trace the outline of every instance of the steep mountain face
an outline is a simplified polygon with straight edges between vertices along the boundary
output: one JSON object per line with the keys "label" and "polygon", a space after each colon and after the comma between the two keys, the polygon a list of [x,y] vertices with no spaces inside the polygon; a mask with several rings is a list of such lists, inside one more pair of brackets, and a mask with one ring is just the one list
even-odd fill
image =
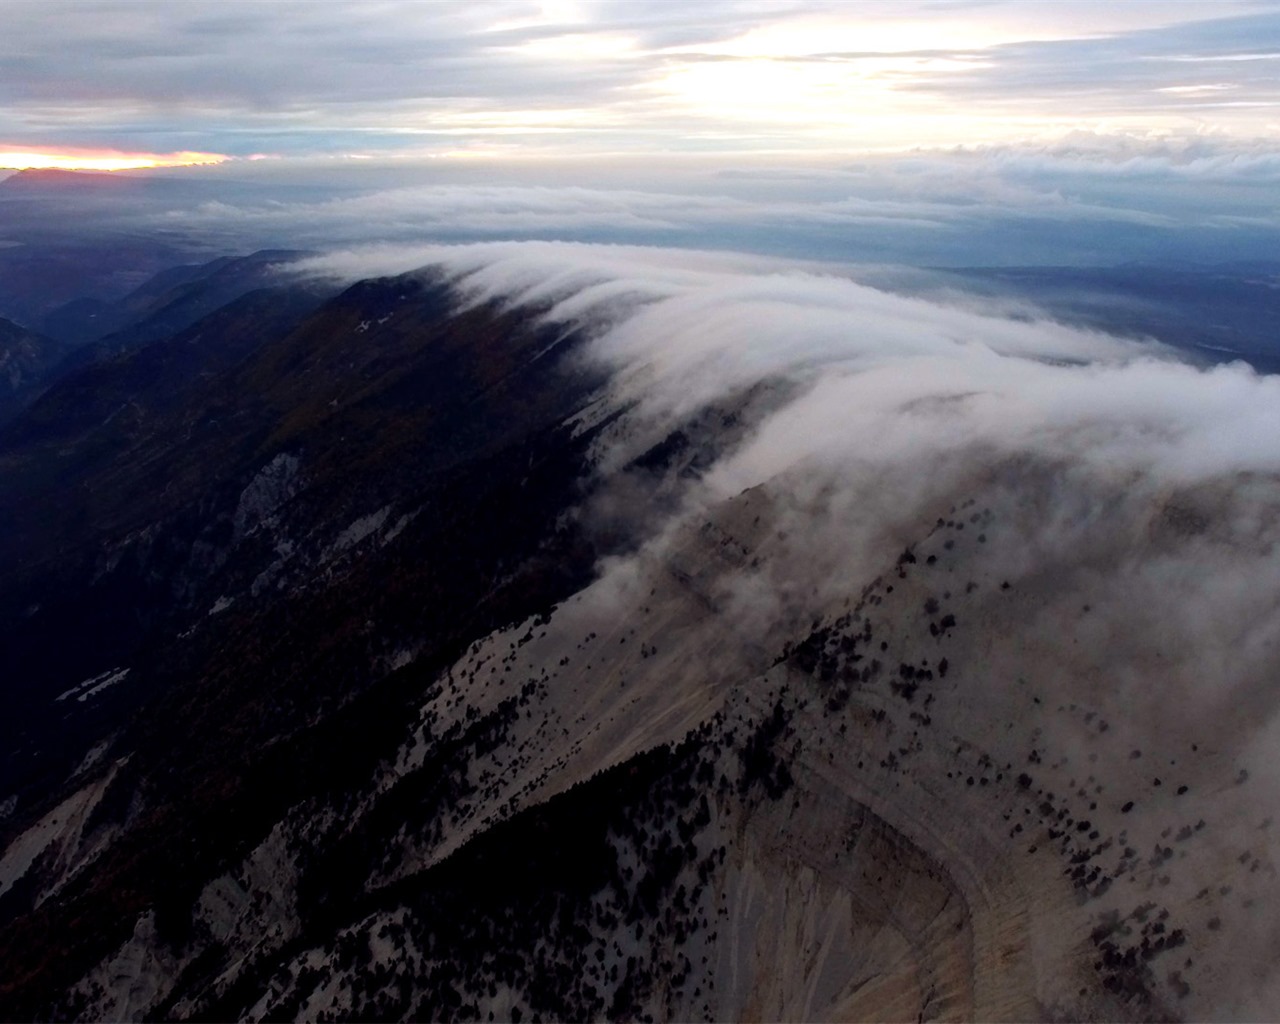
{"label": "steep mountain face", "polygon": [[[0,620],[12,644],[0,862],[0,1009],[6,1018],[403,1019],[1156,1019],[1265,1016],[1274,1003],[1276,881],[1270,837],[1280,480],[1256,469],[1166,472],[1072,458],[1040,440],[1001,448],[957,418],[974,403],[960,364],[946,367],[951,398],[905,398],[913,447],[899,448],[899,419],[859,438],[856,420],[889,385],[882,364],[825,384],[869,386],[863,403],[827,399],[808,352],[786,373],[761,350],[727,361],[714,336],[766,330],[764,310],[796,282],[776,282],[751,316],[706,321],[719,282],[656,298],[592,265],[491,287],[455,267],[362,282],[194,372],[164,369],[190,335],[141,350],[160,370],[69,378],[4,434],[0,462]],[[948,340],[990,380],[999,370],[968,338],[1005,333],[1001,353],[1031,348],[1021,326],[947,319]],[[922,350],[931,329],[921,305],[857,295],[871,309],[851,335],[865,340],[900,315]],[[1016,372],[1096,385],[1103,370],[1038,358]],[[235,303],[191,330],[246,323],[264,309]],[[955,448],[916,445],[923,417],[939,417]],[[72,410],[115,387],[118,397],[79,421]],[[135,411],[100,416],[129,390]],[[826,436],[804,418],[820,402]]]}
{"label": "steep mountain face", "polygon": [[[1,500],[4,613],[18,637],[10,650],[17,693],[59,692],[68,677],[96,673],[102,661],[126,659],[161,637],[183,632],[245,587],[276,593],[288,589],[296,565],[327,565],[374,534],[407,528],[427,496],[414,497],[424,481],[444,489],[430,501],[453,501],[463,473],[484,474],[484,459],[498,456],[524,413],[539,415],[536,394],[505,396],[521,379],[500,357],[481,367],[457,367],[478,333],[444,320],[445,295],[420,283],[402,282],[348,292],[272,342],[262,340],[264,306],[281,307],[279,296],[232,305],[195,329],[118,364],[100,365],[64,382],[7,431],[2,461],[9,484]],[[307,520],[290,538],[274,528],[286,504]],[[31,716],[61,715],[62,707],[32,699]],[[85,642],[69,646],[59,641],[71,621]],[[203,373],[190,375],[192,347],[202,353]],[[22,759],[23,740],[5,744],[11,758]],[[316,550],[296,550],[317,526]],[[476,423],[459,423],[465,409],[479,413]],[[22,730],[22,716],[14,716],[6,728]]]}
{"label": "steep mountain face", "polygon": [[[406,682],[384,682],[408,646],[425,647],[428,664],[462,645],[464,637],[553,600],[561,578],[583,573],[568,537],[558,542],[555,520],[572,493],[580,445],[554,441],[576,387],[565,386],[555,340],[482,315],[447,321],[442,291],[413,282],[391,282],[355,289],[218,381],[215,394],[256,394],[246,416],[212,420],[209,404],[178,403],[178,421],[121,452],[91,477],[92,509],[75,509],[59,522],[33,523],[9,559],[10,614],[29,639],[17,663],[31,666],[20,702],[29,712],[9,723],[10,783],[19,785],[19,808],[40,793],[92,745],[89,772],[106,795],[76,840],[92,869],[61,842],[32,853],[35,870],[7,894],[11,917],[5,936],[15,1006],[33,1013],[50,994],[47,966],[69,982],[128,935],[114,933],[136,897],[180,910],[198,876],[222,864],[294,801],[368,775],[385,729],[396,730]],[[96,924],[61,954],[30,939],[57,923],[45,917],[54,905],[39,898],[41,868],[54,871],[62,912],[90,913]],[[59,632],[71,620],[92,639],[59,658]],[[59,672],[96,680],[69,693],[52,681]],[[166,463],[167,493],[147,488],[156,459]],[[87,514],[93,517],[95,544],[73,545]],[[525,513],[511,524],[505,511],[518,499]],[[495,350],[485,359],[475,350],[489,334]],[[22,841],[39,842],[47,821]],[[244,673],[246,656],[263,672]]]}
{"label": "steep mountain face", "polygon": [[0,317],[0,420],[5,419],[15,411],[32,395],[37,392],[66,353],[66,347],[53,340],[42,336]]}

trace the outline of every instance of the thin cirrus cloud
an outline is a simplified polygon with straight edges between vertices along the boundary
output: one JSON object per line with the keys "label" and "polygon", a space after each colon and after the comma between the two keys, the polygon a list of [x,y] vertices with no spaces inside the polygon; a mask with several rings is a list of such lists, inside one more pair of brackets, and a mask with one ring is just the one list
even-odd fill
{"label": "thin cirrus cloud", "polygon": [[24,147],[79,145],[151,152],[427,154],[487,145],[534,152],[622,152],[648,149],[842,151],[1012,139],[1083,128],[1144,125],[1193,134],[1210,115],[1239,135],[1265,135],[1275,83],[1273,55],[1280,50],[1280,9],[1255,3],[1113,5],[943,2],[892,5],[865,3],[493,3],[481,5],[397,3],[165,3],[82,0],[52,6],[9,0],[0,4],[0,138]]}

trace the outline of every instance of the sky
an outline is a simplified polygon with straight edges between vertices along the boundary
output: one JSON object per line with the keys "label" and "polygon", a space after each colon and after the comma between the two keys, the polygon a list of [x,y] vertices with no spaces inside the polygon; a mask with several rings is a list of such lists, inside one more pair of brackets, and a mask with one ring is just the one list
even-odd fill
{"label": "sky", "polygon": [[111,200],[121,219],[199,235],[227,247],[534,238],[766,252],[798,258],[921,265],[1096,264],[1132,261],[1203,264],[1271,260],[1280,249],[1280,1],[1232,0],[1130,3],[1002,0],[772,0],[546,0],[166,3],[143,0],[0,1],[0,167],[146,169],[225,186],[142,207]]}
{"label": "sky", "polygon": [[558,156],[642,153],[841,154],[1053,141],[1081,131],[1137,139],[1204,138],[1247,146],[1274,137],[1280,125],[1280,4],[1234,0],[1130,3],[919,0],[915,3],[731,0],[656,0],[432,2],[152,2],[148,0],[3,0],[0,4],[0,155],[12,166],[39,153],[131,163],[208,161],[224,157],[377,159]]}

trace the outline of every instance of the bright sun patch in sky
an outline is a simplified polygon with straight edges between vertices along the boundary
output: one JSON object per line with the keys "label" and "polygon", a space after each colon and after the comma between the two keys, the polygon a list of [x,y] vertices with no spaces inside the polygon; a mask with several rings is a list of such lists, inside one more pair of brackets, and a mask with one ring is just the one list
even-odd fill
{"label": "bright sun patch in sky", "polygon": [[71,149],[22,150],[0,146],[0,168],[17,170],[46,169],[109,171],[215,164],[221,163],[229,159],[225,155],[199,152],[153,153],[125,153],[116,151]]}

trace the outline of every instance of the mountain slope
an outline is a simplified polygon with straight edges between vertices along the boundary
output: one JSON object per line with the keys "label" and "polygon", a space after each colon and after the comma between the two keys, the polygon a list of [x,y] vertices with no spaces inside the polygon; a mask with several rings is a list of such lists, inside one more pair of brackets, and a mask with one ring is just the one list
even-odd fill
{"label": "mountain slope", "polygon": [[[1200,440],[1096,398],[1113,376],[1163,380],[1180,415],[1220,387],[1270,388],[1239,370],[1200,374],[1092,337],[972,318],[827,282],[683,275],[662,295],[664,267],[623,277],[607,258],[519,251],[460,255],[428,272],[361,282],[174,396],[136,395],[148,416],[44,442],[34,427],[14,427],[0,469],[24,480],[63,448],[85,494],[62,515],[7,506],[3,623],[20,641],[23,715],[10,728],[0,889],[0,1008],[6,1017],[265,1019],[1187,1019],[1261,1017],[1275,1004],[1275,873],[1270,834],[1280,481],[1261,454],[1235,466],[1193,459]],[[1057,396],[1080,384],[1083,428],[1061,407],[1031,406],[1037,430],[982,432],[983,396],[1017,404],[1045,380]],[[796,292],[807,319],[786,316],[787,350],[762,346],[770,311]],[[92,659],[59,650],[59,626],[97,622]],[[892,388],[931,387],[930,344],[951,361],[924,397]],[[76,460],[104,429],[116,454]],[[835,332],[823,334],[818,297],[834,307]]]}
{"label": "mountain slope", "polygon": [[57,342],[30,331],[10,321],[0,318],[0,420],[7,418],[38,392],[65,354],[67,348]]}

